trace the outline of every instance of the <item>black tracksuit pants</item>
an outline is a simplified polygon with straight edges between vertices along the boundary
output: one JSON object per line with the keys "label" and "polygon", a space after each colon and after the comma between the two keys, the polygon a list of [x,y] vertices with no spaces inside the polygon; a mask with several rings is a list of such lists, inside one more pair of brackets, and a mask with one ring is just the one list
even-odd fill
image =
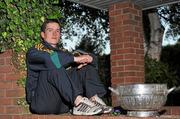
{"label": "black tracksuit pants", "polygon": [[97,70],[94,66],[90,65],[87,65],[80,69],[78,69],[74,67],[68,70],[65,70],[65,68],[55,69],[46,71],[42,71],[39,73],[39,77],[37,87],[34,96],[32,97],[32,101],[30,105],[30,109],[32,113],[43,114],[59,114],[69,112],[69,111],[73,106],[75,98],[79,95],[85,96],[89,98],[95,95],[96,94],[100,97],[104,96],[106,92],[104,85],[100,82]]}

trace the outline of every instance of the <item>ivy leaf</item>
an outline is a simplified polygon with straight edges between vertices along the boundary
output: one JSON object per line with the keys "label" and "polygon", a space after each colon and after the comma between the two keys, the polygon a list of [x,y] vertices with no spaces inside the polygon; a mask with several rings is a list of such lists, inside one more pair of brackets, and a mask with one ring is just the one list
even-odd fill
{"label": "ivy leaf", "polygon": [[2,34],[3,38],[7,38],[7,32],[3,32]]}
{"label": "ivy leaf", "polygon": [[30,36],[34,34],[33,30],[29,29],[31,30],[28,30],[28,35]]}
{"label": "ivy leaf", "polygon": [[43,16],[40,18],[43,23],[45,21],[45,17]]}
{"label": "ivy leaf", "polygon": [[10,3],[14,1],[12,0],[5,0],[6,5],[10,4]]}

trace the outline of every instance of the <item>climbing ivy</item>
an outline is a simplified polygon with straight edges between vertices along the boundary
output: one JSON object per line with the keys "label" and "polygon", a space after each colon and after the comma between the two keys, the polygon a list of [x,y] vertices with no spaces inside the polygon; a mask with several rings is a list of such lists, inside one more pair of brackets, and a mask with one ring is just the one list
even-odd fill
{"label": "climbing ivy", "polygon": [[47,18],[61,18],[61,14],[60,9],[58,5],[59,0],[1,0],[0,5],[0,13],[2,17],[1,16],[0,25],[2,27],[0,35],[0,44],[0,50],[1,52],[6,50],[7,49],[11,49],[15,52],[12,54],[16,53],[16,59],[14,63],[18,63],[19,68],[25,69],[25,64],[24,60],[25,58],[24,54],[25,54],[28,48],[37,43],[40,41],[40,34],[39,36],[40,31],[40,27],[43,21]]}

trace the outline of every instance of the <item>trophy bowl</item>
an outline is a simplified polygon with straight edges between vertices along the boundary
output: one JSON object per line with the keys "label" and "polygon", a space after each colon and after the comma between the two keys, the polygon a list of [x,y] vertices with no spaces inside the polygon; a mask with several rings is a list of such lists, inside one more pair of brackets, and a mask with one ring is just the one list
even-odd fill
{"label": "trophy bowl", "polygon": [[153,116],[157,116],[158,114],[158,112],[157,111],[166,103],[167,97],[168,94],[176,88],[174,87],[168,90],[166,84],[128,84],[126,85],[118,85],[116,89],[114,89],[110,87],[109,89],[113,92],[117,94],[119,103],[122,108],[126,110],[127,110],[127,115],[130,116],[144,117]]}

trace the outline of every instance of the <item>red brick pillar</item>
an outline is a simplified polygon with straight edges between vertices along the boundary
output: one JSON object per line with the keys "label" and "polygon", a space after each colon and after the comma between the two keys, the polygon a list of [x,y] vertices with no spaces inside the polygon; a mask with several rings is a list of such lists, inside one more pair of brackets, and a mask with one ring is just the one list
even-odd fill
{"label": "red brick pillar", "polygon": [[[142,18],[142,10],[137,6],[130,2],[121,2],[123,3],[114,4],[109,7],[109,11],[110,31],[110,35],[111,55],[111,77],[112,86],[114,86],[118,84],[141,83],[144,82],[144,52],[143,39]],[[117,105],[116,99],[113,99],[113,105]]]}
{"label": "red brick pillar", "polygon": [[0,53],[0,115],[5,115],[18,114],[22,114],[24,112],[22,106],[17,105],[17,100],[22,97],[24,97],[24,88],[21,87],[17,85],[17,80],[20,79],[20,76],[16,69],[13,66],[11,60],[12,56],[12,52],[11,51],[7,51],[4,53]]}

